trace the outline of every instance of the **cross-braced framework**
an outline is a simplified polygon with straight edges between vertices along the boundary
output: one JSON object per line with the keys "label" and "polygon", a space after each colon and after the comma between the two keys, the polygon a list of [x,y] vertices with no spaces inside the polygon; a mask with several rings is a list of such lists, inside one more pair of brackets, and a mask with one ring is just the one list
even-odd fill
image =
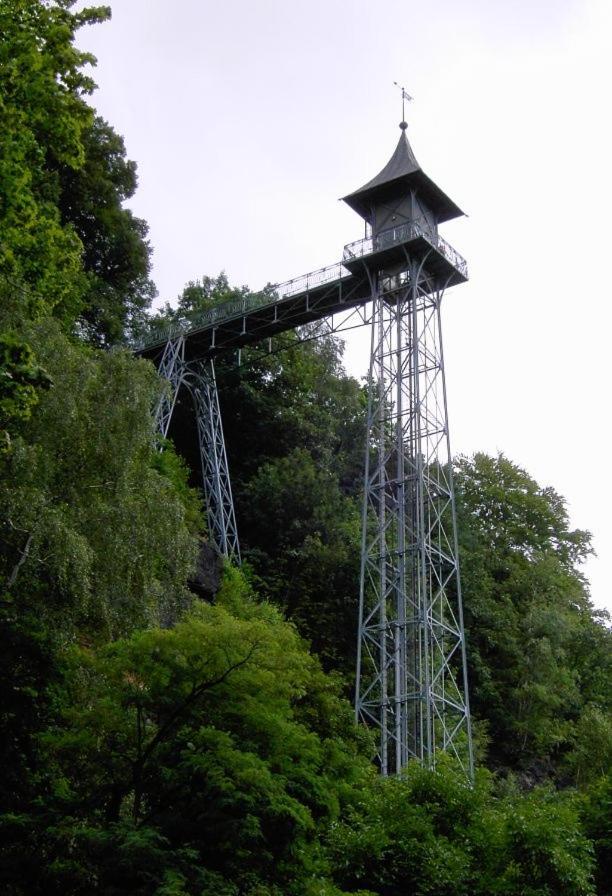
{"label": "cross-braced framework", "polygon": [[441,288],[431,281],[418,260],[408,258],[404,273],[392,277],[371,273],[373,306],[362,546],[356,698],[356,718],[378,729],[380,767],[383,774],[399,773],[413,757],[432,768],[439,750],[454,754],[471,778],[473,766],[453,487],[440,321]]}
{"label": "cross-braced framework", "polygon": [[195,405],[198,440],[209,532],[220,553],[240,563],[240,551],[228,465],[213,360],[205,362],[196,362],[188,366],[184,379],[186,385],[190,391]]}
{"label": "cross-braced framework", "polygon": [[[345,245],[341,261],[250,296],[240,296],[152,334],[139,350],[159,361],[160,372],[173,382],[199,383],[195,392],[201,457],[211,530],[223,552],[239,554],[212,362],[215,357],[265,343],[268,351],[282,350],[286,332],[300,326],[299,341],[368,324],[372,335],[362,536],[356,701],[356,718],[379,731],[379,764],[383,774],[400,773],[412,758],[432,768],[440,750],[456,756],[471,779],[473,765],[453,486],[439,310],[445,288],[468,281],[467,261],[439,234],[439,226],[464,215],[460,208],[419,166],[407,137],[407,122],[400,122],[401,137],[388,163],[375,177],[343,199],[366,223],[366,237]],[[157,409],[161,432],[166,433],[173,400],[170,392]],[[182,366],[183,336],[189,358],[200,359],[200,366]]]}
{"label": "cross-braced framework", "polygon": [[219,552],[240,563],[240,552],[232,493],[213,361],[185,362],[185,340],[182,335],[166,343],[157,371],[168,382],[160,397],[155,413],[156,430],[166,439],[179,392],[183,385],[189,390],[194,404],[204,492],[210,538]]}
{"label": "cross-braced framework", "polygon": [[180,335],[170,339],[166,342],[162,356],[158,366],[158,374],[167,382],[167,386],[160,396],[155,412],[155,418],[156,428],[163,438],[167,437],[173,412],[185,371],[185,337]]}

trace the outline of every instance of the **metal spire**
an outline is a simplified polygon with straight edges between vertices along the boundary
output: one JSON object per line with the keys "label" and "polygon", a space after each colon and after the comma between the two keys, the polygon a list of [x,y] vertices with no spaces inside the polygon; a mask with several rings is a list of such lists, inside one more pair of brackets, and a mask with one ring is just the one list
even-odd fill
{"label": "metal spire", "polygon": [[413,101],[413,97],[407,93],[405,87],[398,84],[398,82],[394,81],[393,84],[401,90],[402,98],[402,120],[399,127],[403,130],[406,130],[407,124],[405,118],[405,101]]}

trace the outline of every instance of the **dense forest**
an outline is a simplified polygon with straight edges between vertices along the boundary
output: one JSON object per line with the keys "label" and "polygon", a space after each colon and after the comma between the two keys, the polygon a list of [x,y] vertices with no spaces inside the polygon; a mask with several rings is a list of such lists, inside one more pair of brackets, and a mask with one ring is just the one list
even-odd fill
{"label": "dense forest", "polygon": [[160,322],[182,320],[249,290],[231,286],[225,274],[192,280],[177,301],[154,312],[147,225],[124,206],[137,187],[136,165],[127,159],[123,140],[90,106],[92,57],[75,47],[76,30],[110,17],[105,6],[75,11],[71,0],[0,0],[0,764],[0,889],[9,896],[139,895],[146,896],[583,896],[612,894],[612,637],[607,618],[593,610],[580,564],[591,550],[589,533],[572,529],[563,498],[502,455],[458,457],[455,469],[471,695],[479,763],[473,786],[447,761],[432,771],[413,765],[401,779],[383,779],[376,773],[372,736],[356,726],[350,702],[356,641],[361,475],[365,434],[365,387],[343,371],[341,344],[329,337],[304,342],[292,336],[282,353],[245,352],[240,367],[229,357],[217,371],[244,563],[240,569],[211,560],[200,484],[187,450],[159,443],[151,412],[163,387],[152,365],[129,350],[136,337]]}

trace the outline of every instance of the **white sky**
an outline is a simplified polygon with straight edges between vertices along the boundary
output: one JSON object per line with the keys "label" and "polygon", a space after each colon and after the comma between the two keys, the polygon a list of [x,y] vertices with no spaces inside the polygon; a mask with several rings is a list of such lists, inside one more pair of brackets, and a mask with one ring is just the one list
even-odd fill
{"label": "white sky", "polygon": [[[448,294],[444,311],[444,332],[453,450],[463,453],[502,451],[544,485],[552,485],[567,498],[573,525],[592,530],[598,557],[586,565],[595,605],[612,607],[612,490],[610,472],[610,309],[608,272],[612,262],[609,208],[612,201],[610,112],[612,7],[608,0],[409,0],[223,0],[114,0],[112,22],[82,31],[80,44],[98,55],[94,104],[126,140],[128,155],[138,163],[140,187],[130,206],[149,222],[159,300],[174,299],[188,280],[226,270],[231,282],[256,288],[291,278],[340,259],[343,245],[364,235],[362,221],[336,198],[362,185],[383,167],[398,141],[401,103],[393,81],[403,82],[415,99],[408,109],[409,137],[419,163],[470,216],[445,226],[441,232],[469,261],[471,281]],[[366,342],[351,339],[346,356],[349,371],[359,377],[367,370]]]}

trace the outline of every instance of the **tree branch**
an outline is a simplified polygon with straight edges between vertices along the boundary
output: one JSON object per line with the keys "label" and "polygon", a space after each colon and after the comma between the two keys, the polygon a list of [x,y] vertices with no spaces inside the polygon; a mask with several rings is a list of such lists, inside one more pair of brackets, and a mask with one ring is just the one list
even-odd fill
{"label": "tree branch", "polygon": [[24,547],[17,562],[14,567],[9,578],[7,588],[10,589],[16,582],[20,569],[28,557],[33,539],[33,533],[30,533],[27,539]]}
{"label": "tree branch", "polygon": [[259,646],[259,642],[254,642],[245,656],[229,666],[218,676],[193,687],[191,691],[181,704],[172,712],[149,743],[144,749],[139,748],[139,758],[132,765],[132,784],[136,794],[139,794],[138,805],[134,807],[134,821],[138,820],[137,816],[140,811],[141,781],[144,768],[156,749],[168,736],[181,716],[206,692],[223,683],[234,672],[248,663],[251,659]]}

